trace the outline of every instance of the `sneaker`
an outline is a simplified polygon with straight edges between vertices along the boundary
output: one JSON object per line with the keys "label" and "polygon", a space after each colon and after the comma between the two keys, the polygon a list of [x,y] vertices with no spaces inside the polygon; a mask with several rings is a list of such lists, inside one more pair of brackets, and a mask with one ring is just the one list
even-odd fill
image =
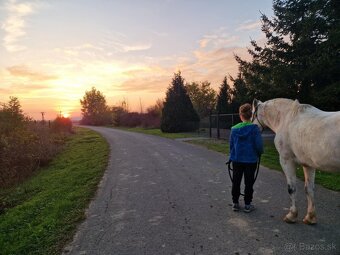
{"label": "sneaker", "polygon": [[244,210],[244,212],[248,213],[254,210],[255,210],[255,209],[254,205],[250,204],[249,205],[245,205]]}
{"label": "sneaker", "polygon": [[240,209],[240,207],[238,203],[233,203],[232,210],[235,211],[239,211]]}

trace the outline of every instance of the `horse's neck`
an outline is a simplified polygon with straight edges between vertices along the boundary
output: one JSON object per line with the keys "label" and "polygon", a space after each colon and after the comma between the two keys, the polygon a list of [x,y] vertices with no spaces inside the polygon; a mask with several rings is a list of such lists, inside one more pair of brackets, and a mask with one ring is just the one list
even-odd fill
{"label": "horse's neck", "polygon": [[270,101],[266,102],[266,104],[264,108],[264,112],[265,124],[276,133],[280,128],[281,125],[289,115],[289,113],[292,107],[292,103],[296,103],[293,101],[289,100],[272,100],[274,101]]}

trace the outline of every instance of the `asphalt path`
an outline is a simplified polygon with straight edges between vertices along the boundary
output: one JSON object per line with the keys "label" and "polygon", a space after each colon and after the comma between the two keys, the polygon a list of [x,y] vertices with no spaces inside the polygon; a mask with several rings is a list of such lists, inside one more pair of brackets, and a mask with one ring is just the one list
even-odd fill
{"label": "asphalt path", "polygon": [[158,254],[171,254],[175,255],[196,254],[340,254],[340,193],[327,190],[317,185],[315,198],[317,211],[318,224],[311,226],[303,224],[302,220],[306,212],[306,200],[303,188],[303,182],[298,182],[297,204],[299,211],[299,223],[289,225],[281,220],[287,212],[290,204],[285,178],[282,173],[261,167],[254,189],[254,203],[257,209],[250,213],[231,211],[231,182],[227,174],[225,165],[226,155],[208,150],[202,147],[179,141],[148,135],[101,127],[90,128],[102,134],[110,144],[111,150],[109,163],[96,195],[88,208],[86,220],[80,225],[72,243],[65,247],[64,254],[117,254],[121,255]]}

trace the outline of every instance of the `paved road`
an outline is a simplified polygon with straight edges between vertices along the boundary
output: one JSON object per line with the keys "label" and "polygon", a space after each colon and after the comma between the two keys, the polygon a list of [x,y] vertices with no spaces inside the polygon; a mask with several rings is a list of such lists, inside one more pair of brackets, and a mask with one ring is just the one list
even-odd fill
{"label": "paved road", "polygon": [[64,254],[117,254],[122,255],[157,254],[219,254],[340,254],[340,193],[329,191],[321,187],[316,186],[316,193],[318,224],[314,226],[303,225],[302,221],[306,208],[306,201],[303,191],[303,182],[298,183],[298,208],[300,208],[299,223],[292,225],[283,222],[282,218],[288,209],[289,203],[285,179],[282,173],[262,168],[255,186],[254,202],[257,210],[249,214],[231,211],[231,183],[225,171],[226,156],[188,143],[147,135],[99,127],[94,127],[109,141],[111,148],[111,156],[108,167],[95,198],[88,209],[87,218],[80,226],[74,240],[65,250]]}

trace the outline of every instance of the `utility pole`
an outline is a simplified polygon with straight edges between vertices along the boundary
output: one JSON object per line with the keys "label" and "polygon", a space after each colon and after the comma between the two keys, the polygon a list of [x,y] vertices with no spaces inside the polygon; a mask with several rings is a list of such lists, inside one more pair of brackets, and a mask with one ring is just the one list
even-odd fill
{"label": "utility pole", "polygon": [[140,104],[140,112],[142,115],[143,111],[143,107],[140,96],[139,98]]}
{"label": "utility pole", "polygon": [[45,124],[45,119],[44,118],[45,112],[41,112],[42,118],[42,124]]}
{"label": "utility pole", "polygon": [[59,116],[57,117],[61,118],[62,116],[62,111],[60,105],[59,108]]}

